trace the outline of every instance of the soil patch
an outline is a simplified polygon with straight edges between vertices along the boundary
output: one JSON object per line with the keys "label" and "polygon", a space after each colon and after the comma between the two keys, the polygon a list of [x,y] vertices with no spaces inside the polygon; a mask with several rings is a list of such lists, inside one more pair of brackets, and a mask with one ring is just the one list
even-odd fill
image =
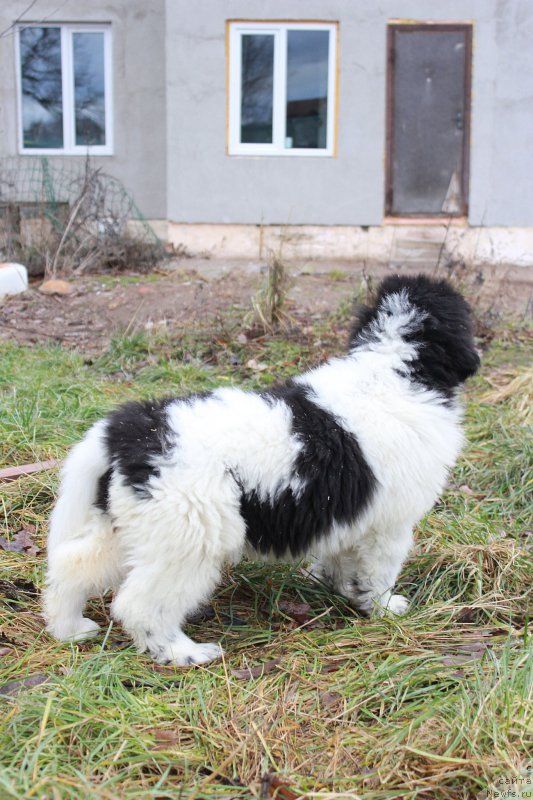
{"label": "soil patch", "polygon": [[[171,265],[169,269],[148,274],[124,273],[111,276],[89,276],[75,280],[73,293],[61,297],[44,295],[38,291],[39,283],[34,283],[25,294],[5,298],[0,303],[0,338],[28,344],[53,342],[88,353],[98,353],[106,349],[112,337],[142,331],[165,331],[173,335],[192,330],[206,330],[222,324],[236,330],[245,323],[252,306],[252,299],[264,283],[266,266],[259,264],[201,261],[189,261]],[[296,321],[304,325],[306,320],[323,318],[344,304],[348,308],[355,298],[364,296],[363,266],[344,262],[326,265],[317,262],[309,264],[291,264],[292,284],[289,294],[289,311]],[[469,276],[465,283],[466,292],[485,316],[513,316],[522,319],[530,313],[533,288],[533,270],[509,267]],[[371,281],[376,282],[391,270],[381,267],[372,270]]]}

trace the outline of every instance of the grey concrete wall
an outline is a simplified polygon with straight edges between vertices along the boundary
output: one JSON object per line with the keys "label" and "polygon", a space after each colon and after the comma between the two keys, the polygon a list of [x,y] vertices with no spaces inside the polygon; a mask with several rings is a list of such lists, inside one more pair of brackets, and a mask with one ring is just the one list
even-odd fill
{"label": "grey concrete wall", "polygon": [[[65,5],[53,0],[38,0],[22,21],[26,22],[111,23],[113,44],[114,155],[95,158],[93,163],[121,180],[145,216],[153,218],[166,218],[166,156],[165,33],[164,0],[73,0]],[[14,36],[12,31],[7,31],[0,39],[0,156],[17,156],[17,117]],[[28,7],[28,0],[2,0],[0,7],[0,32],[8,28]],[[51,156],[50,160],[80,160],[77,156]],[[23,155],[18,157],[21,165],[32,156]]]}
{"label": "grey concrete wall", "polygon": [[487,225],[533,226],[533,2],[529,0],[496,0],[485,4],[494,8],[475,26],[474,46],[473,127],[471,151],[472,176],[470,221],[474,224]]}
{"label": "grey concrete wall", "polygon": [[[386,23],[392,19],[466,21],[474,24],[472,123],[469,220],[472,225],[533,226],[533,46],[533,0],[363,0],[206,0],[71,0],[64,6],[53,0],[38,0],[25,19],[29,22],[111,22],[113,31],[115,154],[94,161],[120,179],[133,195],[144,216],[184,223],[304,224],[311,225],[380,225],[383,219],[384,191],[386,46]],[[317,19],[340,22],[340,65],[338,149],[336,158],[227,156],[226,151],[226,60],[225,21],[233,18],[266,19]],[[10,33],[0,38],[0,155],[17,155],[14,37]],[[0,32],[5,30],[28,6],[27,0],[4,0],[0,5]]]}
{"label": "grey concrete wall", "polygon": [[[386,24],[391,18],[474,23],[470,224],[533,226],[533,95],[530,88],[533,71],[533,2],[526,0],[380,0],[268,0],[167,0],[168,218],[178,222],[351,225],[379,225],[383,220],[384,190],[386,55]],[[340,65],[338,153],[336,158],[226,156],[226,121],[225,20],[230,19],[316,19],[340,22]]]}

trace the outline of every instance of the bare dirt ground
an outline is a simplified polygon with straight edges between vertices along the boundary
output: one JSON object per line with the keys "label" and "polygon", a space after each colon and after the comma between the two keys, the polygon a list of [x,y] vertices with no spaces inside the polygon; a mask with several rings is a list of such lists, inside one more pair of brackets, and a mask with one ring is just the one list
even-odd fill
{"label": "bare dirt ground", "polygon": [[[148,274],[125,273],[82,277],[72,282],[73,292],[64,296],[46,296],[39,291],[40,281],[33,283],[26,293],[0,300],[0,338],[30,344],[53,342],[89,353],[104,351],[113,336],[141,331],[164,330],[174,335],[193,330],[210,328],[231,320],[235,329],[245,323],[252,306],[252,300],[266,280],[266,265],[257,263],[209,261],[190,259],[166,265],[164,269]],[[288,264],[291,280],[288,311],[298,323],[323,318],[343,304],[347,306],[358,296],[365,296],[364,266],[345,262],[332,263],[314,262],[306,264]],[[478,269],[456,277],[484,321],[511,317],[520,322],[531,321],[533,289],[533,270],[513,267],[500,267],[496,269]],[[392,271],[383,266],[365,271],[374,283]]]}

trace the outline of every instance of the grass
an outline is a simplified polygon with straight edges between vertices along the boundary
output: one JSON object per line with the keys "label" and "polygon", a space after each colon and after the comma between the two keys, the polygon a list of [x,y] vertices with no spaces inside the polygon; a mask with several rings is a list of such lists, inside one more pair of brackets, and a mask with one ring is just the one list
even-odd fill
{"label": "grass", "polygon": [[344,270],[340,269],[332,269],[327,273],[328,277],[331,281],[340,282],[346,281],[349,277],[348,273]]}
{"label": "grass", "polygon": [[[503,330],[485,355],[483,372],[469,387],[466,423],[469,443],[440,502],[418,528],[416,551],[401,573],[401,589],[413,599],[412,611],[402,619],[360,620],[340,598],[307,581],[298,565],[265,566],[246,561],[227,573],[204,619],[190,624],[190,635],[223,642],[225,661],[194,669],[162,668],[134,652],[120,629],[109,624],[108,598],[93,601],[91,615],[105,625],[105,636],[79,645],[59,645],[43,633],[37,593],[42,581],[47,519],[58,485],[54,470],[1,485],[0,520],[6,540],[33,525],[41,554],[1,551],[0,588],[5,597],[0,610],[0,686],[9,686],[14,694],[0,697],[0,798],[98,798],[280,798],[465,799],[484,797],[489,786],[501,790],[505,779],[523,780],[531,760],[529,749],[533,668],[528,611],[531,581],[530,518],[532,478],[531,437],[526,436],[531,420],[531,371],[527,371],[527,344],[520,334]],[[62,349],[0,345],[0,463],[9,464],[62,456],[89,424],[117,402],[134,397],[204,390],[224,383],[260,388],[340,348],[339,316],[316,324],[308,335],[263,336],[239,343],[229,330],[206,331],[175,341],[138,334],[112,342],[107,352],[92,361]],[[248,365],[252,360],[266,367],[259,370]],[[306,604],[301,617],[295,604]]]}

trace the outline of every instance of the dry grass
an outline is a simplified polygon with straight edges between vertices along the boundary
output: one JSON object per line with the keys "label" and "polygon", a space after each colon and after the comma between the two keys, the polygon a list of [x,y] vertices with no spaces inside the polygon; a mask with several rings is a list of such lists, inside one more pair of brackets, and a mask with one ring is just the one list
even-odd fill
{"label": "dry grass", "polygon": [[10,159],[0,159],[0,186],[9,197],[17,184],[23,195],[30,192],[33,202],[13,202],[0,208],[0,259],[18,261],[27,266],[31,275],[44,275],[50,278],[76,276],[89,271],[124,270],[134,267],[139,271],[152,269],[166,257],[165,249],[148,224],[141,219],[133,201],[119,181],[104,173],[87,158],[83,170],[76,173],[74,168],[63,175],[59,168],[51,168],[47,160],[42,158],[42,167],[37,167],[34,160],[30,160],[26,171],[18,167],[15,174]]}
{"label": "dry grass", "polygon": [[492,388],[480,397],[480,402],[491,404],[501,403],[508,401],[524,425],[533,425],[533,368],[529,367],[516,371],[508,368],[494,372],[491,376],[489,382]]}
{"label": "dry grass", "polygon": [[271,333],[280,329],[287,328],[291,322],[291,317],[288,311],[287,297],[290,286],[290,279],[287,266],[283,260],[280,248],[280,253],[269,252],[266,282],[252,300],[252,310],[246,321],[252,325],[259,326],[264,332]]}
{"label": "dry grass", "polygon": [[[522,346],[496,339],[481,376],[471,387],[466,422],[470,442],[443,498],[417,531],[417,549],[401,574],[402,589],[413,598],[412,610],[404,619],[360,620],[339,598],[307,580],[299,566],[268,566],[245,562],[228,572],[204,619],[190,624],[191,635],[222,641],[227,654],[223,662],[194,669],[163,668],[134,653],[119,627],[109,625],[108,599],[93,601],[92,615],[106,627],[103,638],[80,645],[58,645],[43,633],[36,591],[41,586],[48,513],[58,484],[56,472],[44,472],[3,486],[0,512],[4,536],[11,541],[16,531],[33,525],[41,554],[3,552],[0,578],[5,599],[1,610],[0,685],[32,678],[47,682],[12,687],[14,694],[0,697],[2,703],[0,797],[115,800],[125,798],[354,798],[428,800],[472,800],[503,779],[523,776],[530,762],[530,730],[533,665],[528,628],[531,581],[530,525],[531,455],[526,429],[530,383],[519,364],[523,357]],[[166,352],[158,365],[134,370],[140,343],[124,339],[91,366],[60,349],[33,351],[4,345],[0,365],[3,407],[1,449],[6,461],[59,456],[89,423],[116,401],[140,394],[164,393],[170,386],[202,389],[234,379],[229,362],[209,371],[173,363]],[[273,341],[268,373],[255,377],[266,383],[278,364],[295,364],[294,344]],[[303,618],[291,612],[294,603],[306,604]],[[135,386],[124,375],[125,365],[135,373]]]}

